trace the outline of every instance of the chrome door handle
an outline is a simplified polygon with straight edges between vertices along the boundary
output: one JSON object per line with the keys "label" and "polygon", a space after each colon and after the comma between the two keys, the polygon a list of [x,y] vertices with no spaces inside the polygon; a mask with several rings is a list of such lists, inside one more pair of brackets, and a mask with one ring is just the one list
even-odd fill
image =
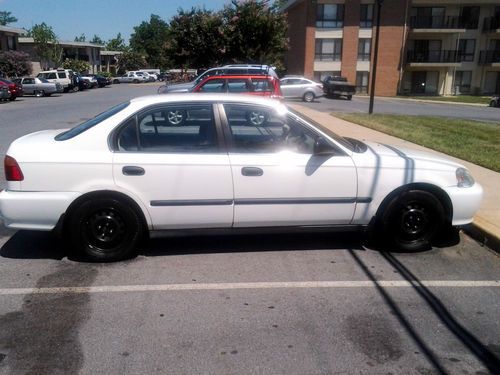
{"label": "chrome door handle", "polygon": [[123,175],[130,176],[141,176],[145,174],[145,172],[144,168],[137,166],[124,166],[122,169],[122,171]]}
{"label": "chrome door handle", "polygon": [[261,168],[255,167],[243,167],[241,170],[242,175],[245,176],[262,176],[264,172]]}

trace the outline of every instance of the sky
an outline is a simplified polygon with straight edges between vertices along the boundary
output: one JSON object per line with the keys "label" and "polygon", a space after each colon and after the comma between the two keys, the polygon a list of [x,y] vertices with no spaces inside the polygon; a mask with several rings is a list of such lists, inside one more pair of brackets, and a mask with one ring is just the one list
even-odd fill
{"label": "sky", "polygon": [[8,11],[19,20],[7,26],[27,29],[43,22],[52,27],[59,40],[73,41],[75,37],[85,33],[87,41],[92,39],[94,34],[98,36],[105,41],[115,37],[119,31],[127,42],[133,31],[134,26],[138,26],[142,21],[149,21],[151,13],[158,15],[167,22],[175,15],[180,8],[187,10],[194,6],[211,10],[221,10],[225,4],[231,3],[228,0],[131,0],[5,0],[0,0],[0,11]]}

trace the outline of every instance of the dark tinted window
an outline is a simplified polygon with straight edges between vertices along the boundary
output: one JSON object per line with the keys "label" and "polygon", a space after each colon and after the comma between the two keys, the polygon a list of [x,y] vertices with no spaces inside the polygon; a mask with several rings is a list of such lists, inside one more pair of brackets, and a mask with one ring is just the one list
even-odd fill
{"label": "dark tinted window", "polygon": [[262,78],[253,78],[251,79],[253,86],[253,91],[258,92],[272,92],[273,88],[271,84],[268,79]]}
{"label": "dark tinted window", "polygon": [[237,93],[248,92],[247,81],[246,79],[228,79],[227,84],[227,91],[230,93]]}

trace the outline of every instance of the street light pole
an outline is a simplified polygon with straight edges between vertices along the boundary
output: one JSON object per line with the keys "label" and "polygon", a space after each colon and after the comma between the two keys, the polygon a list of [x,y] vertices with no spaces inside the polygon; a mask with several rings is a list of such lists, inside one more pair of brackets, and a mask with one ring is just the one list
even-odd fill
{"label": "street light pole", "polygon": [[376,31],[374,51],[374,57],[373,62],[370,92],[369,110],[369,114],[373,113],[374,100],[377,65],[378,58],[379,38],[380,27],[381,11],[383,0],[377,0],[377,10]]}

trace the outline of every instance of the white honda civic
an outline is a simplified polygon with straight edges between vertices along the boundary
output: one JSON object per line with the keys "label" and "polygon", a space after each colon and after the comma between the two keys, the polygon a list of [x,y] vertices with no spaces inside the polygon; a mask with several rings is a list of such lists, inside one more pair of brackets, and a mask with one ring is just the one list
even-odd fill
{"label": "white honda civic", "polygon": [[8,228],[51,231],[60,228],[70,241],[72,250],[92,260],[103,261],[122,259],[133,255],[139,242],[152,231],[207,230],[227,231],[307,228],[346,229],[368,229],[384,242],[385,249],[420,250],[430,246],[435,235],[447,225],[459,226],[470,223],[481,202],[482,189],[463,166],[434,155],[341,137],[311,120],[296,113],[278,101],[242,95],[171,94],[138,98],[118,105],[69,130],[46,130],[23,136],[12,143],[5,158],[7,189],[0,193],[0,215]]}

